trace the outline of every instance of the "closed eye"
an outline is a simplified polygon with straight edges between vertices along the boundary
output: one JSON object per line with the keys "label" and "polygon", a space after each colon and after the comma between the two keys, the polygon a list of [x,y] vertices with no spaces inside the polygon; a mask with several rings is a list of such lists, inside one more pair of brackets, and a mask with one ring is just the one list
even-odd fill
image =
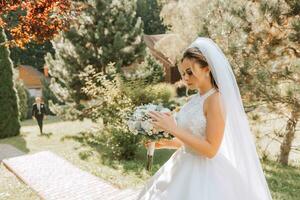
{"label": "closed eye", "polygon": [[193,73],[190,68],[186,70],[186,72],[189,76],[193,75]]}
{"label": "closed eye", "polygon": [[[193,73],[190,68],[187,68],[185,71],[185,72],[182,72],[180,71],[180,73],[183,78],[185,76],[185,74],[188,74],[189,76],[193,75]],[[185,73],[186,72],[186,73]]]}

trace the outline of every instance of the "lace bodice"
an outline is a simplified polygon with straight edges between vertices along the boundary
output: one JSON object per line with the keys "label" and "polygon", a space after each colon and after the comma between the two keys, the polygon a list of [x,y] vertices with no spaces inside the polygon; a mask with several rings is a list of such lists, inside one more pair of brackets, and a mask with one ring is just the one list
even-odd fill
{"label": "lace bodice", "polygon": [[184,129],[191,131],[191,133],[197,136],[199,136],[199,138],[205,138],[206,122],[206,118],[204,114],[203,108],[204,100],[216,91],[214,88],[202,95],[201,96],[199,92],[193,95],[187,103],[183,105],[179,112],[176,113],[175,118],[177,125],[178,126]]}

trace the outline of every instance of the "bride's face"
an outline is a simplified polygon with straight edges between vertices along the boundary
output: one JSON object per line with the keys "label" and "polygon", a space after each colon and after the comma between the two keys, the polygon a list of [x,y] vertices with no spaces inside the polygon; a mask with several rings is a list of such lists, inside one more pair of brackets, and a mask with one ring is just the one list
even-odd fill
{"label": "bride's face", "polygon": [[200,88],[199,87],[199,83],[200,85],[206,81],[207,81],[207,78],[205,76],[205,75],[207,72],[207,68],[201,68],[201,66],[196,62],[194,60],[185,58],[181,63],[179,66],[179,71],[181,75],[182,79],[187,87],[192,90]]}

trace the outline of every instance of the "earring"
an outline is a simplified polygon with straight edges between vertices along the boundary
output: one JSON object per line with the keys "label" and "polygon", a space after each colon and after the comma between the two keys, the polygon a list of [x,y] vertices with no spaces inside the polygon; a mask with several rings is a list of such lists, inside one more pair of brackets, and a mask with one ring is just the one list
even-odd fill
{"label": "earring", "polygon": [[209,73],[206,73],[205,77],[206,76],[207,79],[209,77]]}

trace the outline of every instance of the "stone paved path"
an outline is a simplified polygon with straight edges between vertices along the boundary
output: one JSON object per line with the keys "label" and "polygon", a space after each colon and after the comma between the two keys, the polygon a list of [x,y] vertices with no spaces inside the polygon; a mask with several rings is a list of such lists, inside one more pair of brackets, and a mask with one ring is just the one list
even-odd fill
{"label": "stone paved path", "polygon": [[11,145],[7,144],[0,144],[0,162],[5,159],[18,156],[24,155],[25,153],[19,150]]}
{"label": "stone paved path", "polygon": [[116,200],[134,200],[139,192],[135,190],[121,190],[107,183],[99,178],[88,173],[78,168],[62,158],[49,151],[44,151],[38,153],[11,158],[3,160],[4,165],[18,177],[35,191],[42,199],[49,200]]}

